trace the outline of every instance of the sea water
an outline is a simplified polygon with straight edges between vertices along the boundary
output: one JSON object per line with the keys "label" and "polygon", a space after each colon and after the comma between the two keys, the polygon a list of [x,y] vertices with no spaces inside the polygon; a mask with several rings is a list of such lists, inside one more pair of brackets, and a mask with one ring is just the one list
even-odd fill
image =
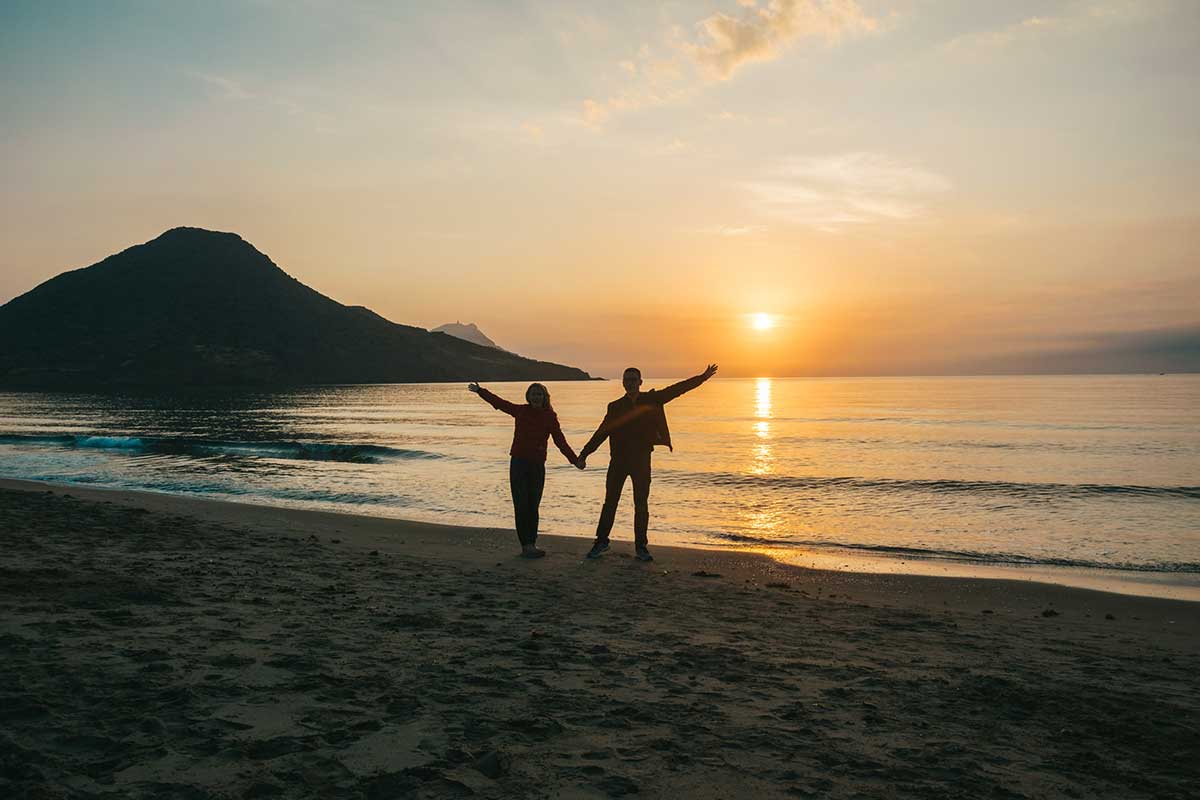
{"label": "sea water", "polygon": [[[666,406],[675,449],[654,452],[650,542],[764,550],[825,566],[881,558],[900,571],[935,572],[949,564],[1098,570],[1200,586],[1200,375],[715,379]],[[315,387],[281,392],[116,394],[0,393],[0,476],[174,493],[257,503],[512,529],[507,476],[513,420],[469,393],[463,383]],[[607,445],[589,459],[587,471],[573,469],[551,443],[541,516],[543,532],[591,538],[604,491]],[[581,449],[621,389],[616,381],[549,383],[552,400],[570,444]],[[613,538],[632,538],[632,498],[626,489]],[[488,388],[520,403],[526,384],[496,383]],[[646,379],[645,388],[667,386],[673,379]]]}

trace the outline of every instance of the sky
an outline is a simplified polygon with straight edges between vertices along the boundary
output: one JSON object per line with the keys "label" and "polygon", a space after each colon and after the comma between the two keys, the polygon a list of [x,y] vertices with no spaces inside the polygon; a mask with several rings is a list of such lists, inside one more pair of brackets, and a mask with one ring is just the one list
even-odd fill
{"label": "sky", "polygon": [[[655,375],[689,375],[716,361],[725,375],[865,375],[1043,371],[1154,371],[1200,363],[1200,31],[1200,3],[1193,0],[715,0],[700,2],[368,2],[364,0],[161,0],[51,3],[5,0],[0,15],[0,304],[67,269],[79,268],[180,225],[236,232],[301,281],[347,305],[364,305],[395,321],[430,328],[452,321],[473,322],[506,349],[612,376],[629,364]],[[766,330],[750,324],[758,313],[772,315]]]}

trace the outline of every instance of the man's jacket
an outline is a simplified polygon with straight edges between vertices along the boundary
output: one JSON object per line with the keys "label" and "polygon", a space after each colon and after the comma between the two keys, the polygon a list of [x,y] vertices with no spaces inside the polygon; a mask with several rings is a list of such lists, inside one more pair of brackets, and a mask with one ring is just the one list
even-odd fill
{"label": "man's jacket", "polygon": [[643,455],[659,444],[673,449],[663,405],[704,383],[705,375],[699,375],[658,390],[651,390],[639,393],[636,404],[626,395],[609,403],[604,420],[580,453],[580,458],[585,458],[597,449],[605,439],[609,438],[611,455],[613,459]]}

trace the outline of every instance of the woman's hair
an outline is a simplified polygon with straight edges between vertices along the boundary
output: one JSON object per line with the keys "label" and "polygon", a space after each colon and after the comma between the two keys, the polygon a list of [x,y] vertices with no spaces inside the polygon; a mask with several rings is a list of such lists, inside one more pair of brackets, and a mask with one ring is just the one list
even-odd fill
{"label": "woman's hair", "polygon": [[536,382],[530,384],[527,388],[525,394],[526,402],[530,402],[530,393],[536,388],[540,388],[545,396],[545,408],[552,410],[550,393],[544,384]]}

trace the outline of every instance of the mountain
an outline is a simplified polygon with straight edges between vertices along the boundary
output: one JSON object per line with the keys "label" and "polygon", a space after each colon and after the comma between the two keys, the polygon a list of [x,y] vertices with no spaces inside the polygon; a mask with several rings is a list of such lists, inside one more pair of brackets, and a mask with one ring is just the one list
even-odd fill
{"label": "mountain", "polygon": [[440,332],[484,346],[501,349],[495,342],[488,337],[473,323],[463,324],[459,322],[445,324],[431,330],[431,332]]}
{"label": "mountain", "polygon": [[146,243],[130,248],[89,267],[60,274],[0,307],[0,387],[38,389],[327,384],[499,380],[587,380],[587,373],[572,367],[532,360],[450,336],[392,322],[363,307],[347,307],[302,284],[236,234],[177,227]]}

